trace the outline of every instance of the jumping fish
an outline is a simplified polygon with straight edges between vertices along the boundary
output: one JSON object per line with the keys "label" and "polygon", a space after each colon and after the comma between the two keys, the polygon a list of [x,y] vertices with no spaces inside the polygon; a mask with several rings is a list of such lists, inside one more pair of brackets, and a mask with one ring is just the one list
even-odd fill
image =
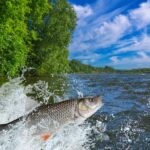
{"label": "jumping fish", "polygon": [[73,100],[69,100],[57,103],[52,104],[44,105],[38,107],[30,113],[23,117],[21,117],[18,119],[9,123],[10,124],[0,125],[4,130],[4,127],[14,124],[19,121],[21,120],[25,120],[25,124],[27,128],[36,127],[34,133],[32,134],[40,136],[41,139],[45,141],[46,141],[51,137],[52,137],[55,132],[62,126],[68,123],[81,121],[82,122],[83,121],[95,113],[98,109],[102,107],[103,104],[100,96],[95,96],[97,97],[80,98],[82,99]]}

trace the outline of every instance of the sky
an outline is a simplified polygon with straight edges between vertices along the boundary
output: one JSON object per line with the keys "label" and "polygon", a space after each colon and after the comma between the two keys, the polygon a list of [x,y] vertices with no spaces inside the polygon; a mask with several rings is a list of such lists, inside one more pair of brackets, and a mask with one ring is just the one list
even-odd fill
{"label": "sky", "polygon": [[76,12],[77,16],[77,24],[69,49],[70,52],[69,59],[76,59],[81,61],[82,63],[100,67],[107,66],[111,66],[117,69],[147,68],[150,67],[150,0],[68,0],[71,4]]}

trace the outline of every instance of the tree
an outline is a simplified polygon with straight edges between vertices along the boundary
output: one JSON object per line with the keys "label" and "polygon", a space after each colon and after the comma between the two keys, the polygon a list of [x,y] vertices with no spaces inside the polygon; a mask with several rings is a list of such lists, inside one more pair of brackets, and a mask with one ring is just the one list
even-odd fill
{"label": "tree", "polygon": [[40,66],[38,70],[39,74],[42,75],[47,75],[51,73],[55,73],[56,74],[60,73],[64,73],[68,72],[69,65],[67,57],[68,57],[68,50],[66,48],[62,49],[64,48],[60,49],[59,47],[54,47],[54,49],[52,50],[50,50],[49,54],[47,56]]}
{"label": "tree", "polygon": [[54,2],[52,0],[50,1],[51,7],[48,13],[43,18],[43,23],[39,26],[37,28],[37,24],[32,23],[34,24],[33,28],[37,33],[39,37],[37,41],[34,41],[33,49],[32,50],[29,56],[29,66],[33,65],[33,67],[37,68],[40,74],[44,74],[45,72],[50,73],[63,73],[67,71],[69,67],[68,55],[68,51],[67,49],[71,39],[76,23],[76,15],[71,5],[65,0],[58,0]]}
{"label": "tree", "polygon": [[18,72],[20,68],[24,66],[27,58],[27,54],[30,48],[30,45],[28,37],[28,30],[26,22],[27,19],[25,15],[29,13],[28,0],[17,1],[11,0],[1,0],[0,3],[0,74],[2,75],[6,75],[7,73],[11,76],[14,76]]}
{"label": "tree", "polygon": [[71,5],[65,0],[29,0],[31,1],[25,0],[20,1],[18,0],[1,0],[0,3],[0,75],[7,75],[7,73],[11,76],[16,75],[23,66],[27,65],[31,67],[35,67],[40,74],[47,73],[56,73],[65,72],[69,69],[68,54],[68,46],[71,40],[72,35],[76,24],[76,15]]}

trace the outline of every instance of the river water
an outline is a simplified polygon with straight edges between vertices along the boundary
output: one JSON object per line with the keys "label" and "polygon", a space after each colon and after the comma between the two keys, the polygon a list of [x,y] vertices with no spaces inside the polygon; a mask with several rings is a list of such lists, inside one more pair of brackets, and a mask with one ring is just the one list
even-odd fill
{"label": "river water", "polygon": [[[40,149],[49,150],[150,150],[150,75],[148,74],[135,75],[119,74],[71,74],[69,75],[61,75],[45,77],[18,77],[2,84],[1,81],[0,92],[0,123],[8,122],[22,115],[24,115],[29,108],[29,104],[25,103],[35,100],[41,103],[57,102],[68,99],[89,96],[102,95],[104,106],[95,114],[80,125],[67,125],[62,129],[51,139],[47,142],[43,143],[31,136],[27,130],[23,128],[23,123],[21,122],[16,125],[9,131],[0,131],[0,150],[42,150]],[[38,105],[38,103],[33,103],[30,107]]]}

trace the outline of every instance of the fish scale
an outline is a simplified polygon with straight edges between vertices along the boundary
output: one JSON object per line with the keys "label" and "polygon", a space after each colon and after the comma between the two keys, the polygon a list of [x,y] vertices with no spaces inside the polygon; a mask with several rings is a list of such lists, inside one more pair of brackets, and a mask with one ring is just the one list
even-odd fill
{"label": "fish scale", "polygon": [[46,105],[40,106],[30,114],[28,116],[26,120],[26,127],[29,128],[36,125],[36,128],[33,134],[36,135],[42,134],[44,132],[49,132],[52,134],[57,130],[58,130],[60,126],[62,126],[67,123],[75,120],[75,111],[78,101],[79,100],[67,100],[69,101],[64,101],[62,102],[49,105]]}
{"label": "fish scale", "polygon": [[33,112],[32,111],[31,115],[27,115],[30,116],[26,119],[29,121],[33,122],[34,125],[36,120],[37,124],[41,119],[42,118],[46,116],[47,116],[53,120],[57,121],[58,123],[62,124],[73,119],[74,119],[75,113],[75,109],[77,104],[77,100],[68,100],[70,101],[59,102],[61,103],[56,103],[52,105],[47,105],[49,106],[44,105],[39,107]]}

